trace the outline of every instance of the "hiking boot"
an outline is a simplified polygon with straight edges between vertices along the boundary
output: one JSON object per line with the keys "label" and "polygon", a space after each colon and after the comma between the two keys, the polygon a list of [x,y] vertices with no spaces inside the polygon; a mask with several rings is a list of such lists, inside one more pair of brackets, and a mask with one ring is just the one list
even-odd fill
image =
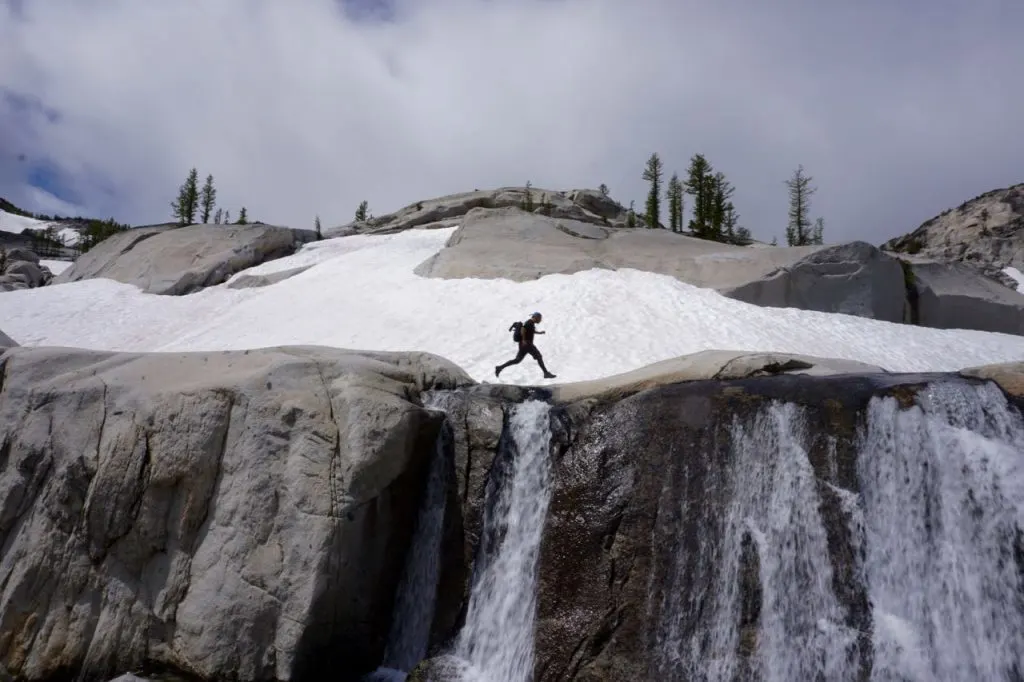
{"label": "hiking boot", "polygon": [[555,378],[557,376],[549,372],[545,372],[543,376],[548,379]]}

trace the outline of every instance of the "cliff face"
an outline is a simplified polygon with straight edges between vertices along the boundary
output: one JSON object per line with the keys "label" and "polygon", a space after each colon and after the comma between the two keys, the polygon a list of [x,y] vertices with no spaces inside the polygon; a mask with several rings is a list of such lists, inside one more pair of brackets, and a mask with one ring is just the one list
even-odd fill
{"label": "cliff face", "polygon": [[228,353],[128,354],[14,347],[0,359],[0,663],[18,679],[107,679],[128,670],[169,668],[208,679],[272,680],[311,679],[330,667],[356,671],[376,666],[386,647],[392,604],[419,510],[418,501],[443,421],[442,413],[422,407],[417,396],[427,388],[453,388],[470,382],[460,369],[423,354],[349,353],[329,349],[295,348]]}
{"label": "cliff face", "polygon": [[391,679],[416,667],[409,680],[454,680],[481,670],[501,680],[788,679],[1019,679],[1024,643],[1024,427],[1015,396],[1024,382],[1021,366],[981,368],[958,375],[893,375],[865,366],[764,354],[707,353],[654,371],[553,390],[472,384],[457,368],[434,356],[298,348],[224,353],[138,354],[11,348],[0,359],[0,669],[21,680],[108,679],[124,672],[170,670],[207,680],[357,680],[381,666],[374,679]]}

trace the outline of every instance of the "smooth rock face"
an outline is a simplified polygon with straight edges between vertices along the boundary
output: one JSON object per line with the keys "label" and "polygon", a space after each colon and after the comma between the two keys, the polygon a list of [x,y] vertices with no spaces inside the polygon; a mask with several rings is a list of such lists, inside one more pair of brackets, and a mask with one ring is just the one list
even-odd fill
{"label": "smooth rock face", "polygon": [[467,375],[446,361],[428,354],[360,353],[321,348],[300,347],[238,352],[175,354],[106,353],[48,348],[12,348],[0,358],[0,664],[19,679],[40,680],[80,673],[103,679],[154,664],[210,679],[268,680],[351,679],[374,668],[383,654],[393,601],[441,421],[440,413],[420,407],[418,395],[425,389],[451,389],[471,382]]}
{"label": "smooth rock face", "polygon": [[1024,272],[1024,183],[982,194],[927,221],[911,233],[886,242],[881,248],[904,255],[916,255],[940,262],[960,262],[978,269],[987,275],[1015,289],[1014,282],[1000,270],[1007,267],[1014,267]]}
{"label": "smooth rock face", "polygon": [[315,231],[262,225],[195,225],[179,228],[151,228],[135,229],[114,235],[81,256],[74,264],[53,280],[56,284],[100,277],[112,279],[137,286],[147,293],[175,295],[186,294],[224,282],[235,273],[261,263],[290,255],[304,244],[316,239]]}
{"label": "smooth rock face", "polygon": [[957,329],[972,329],[1013,334],[1024,334],[1024,295],[982,274],[978,269],[960,263],[912,262],[908,264],[912,274],[914,323],[927,327]]}
{"label": "smooth rock face", "polygon": [[861,241],[839,245],[786,248],[749,248],[694,238],[664,230],[616,228],[526,213],[516,208],[471,210],[443,250],[417,267],[416,272],[422,276],[444,278],[505,278],[521,282],[553,274],[569,274],[593,268],[631,268],[670,276],[689,284],[715,289],[732,298],[759,305],[842,313],[896,322],[903,320],[905,289],[902,270],[898,260]]}
{"label": "smooth rock face", "polygon": [[762,306],[788,307],[825,312],[847,314],[893,322],[902,322],[904,312],[905,290],[902,268],[897,260],[863,241],[822,247],[791,265],[744,285],[720,289],[727,296]]}
{"label": "smooth rock face", "polygon": [[0,330],[0,348],[7,348],[12,347],[20,345]]}

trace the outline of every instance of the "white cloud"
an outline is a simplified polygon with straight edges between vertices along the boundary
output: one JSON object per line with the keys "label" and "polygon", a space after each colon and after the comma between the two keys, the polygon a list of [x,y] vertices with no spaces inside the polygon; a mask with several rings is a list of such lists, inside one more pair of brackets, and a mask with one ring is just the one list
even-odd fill
{"label": "white cloud", "polygon": [[820,188],[813,209],[827,218],[831,237],[878,240],[911,229],[928,216],[988,189],[1024,179],[1024,143],[1016,132],[1023,111],[1021,90],[1013,87],[1024,52],[994,0],[960,5],[944,1],[900,12],[871,1],[842,11],[786,0],[765,9],[760,3],[682,3],[675,0],[409,0],[398,5],[393,23],[352,22],[332,0],[90,0],[25,0],[21,19],[0,19],[0,86],[34,95],[64,115],[59,125],[36,129],[29,152],[52,157],[70,176],[87,209],[139,223],[167,220],[174,191],[192,165],[217,178],[220,200],[234,213],[245,203],[252,218],[306,227],[318,212],[326,225],[347,222],[363,197],[378,214],[435,194],[526,182],[558,188],[609,184],[619,200],[643,202],[642,165],[652,151],[660,151],[669,170],[683,171],[690,155],[701,150],[734,180],[741,220],[759,236],[781,235],[785,219],[785,177],[802,162]]}

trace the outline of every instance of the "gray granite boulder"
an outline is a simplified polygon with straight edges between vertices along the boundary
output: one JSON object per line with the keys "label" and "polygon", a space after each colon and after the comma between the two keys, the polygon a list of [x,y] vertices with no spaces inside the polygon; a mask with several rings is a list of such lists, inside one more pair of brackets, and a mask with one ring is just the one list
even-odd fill
{"label": "gray granite boulder", "polygon": [[78,670],[98,680],[149,667],[163,667],[205,679],[270,680],[313,679],[371,669],[379,662],[388,634],[392,603],[418,510],[418,499],[442,422],[442,414],[422,407],[422,391],[472,383],[462,371],[439,357],[418,353],[365,353],[323,348],[295,347],[252,351],[176,354],[109,353],[56,348],[12,348],[0,358],[0,663],[18,680],[75,679]]}
{"label": "gray granite boulder", "polygon": [[73,265],[53,280],[55,284],[100,277],[112,279],[137,286],[147,293],[177,295],[188,294],[226,281],[237,272],[261,263],[294,254],[304,243],[316,240],[315,231],[259,224],[255,225],[195,225],[179,228],[160,227],[129,230],[112,236],[81,256]]}

